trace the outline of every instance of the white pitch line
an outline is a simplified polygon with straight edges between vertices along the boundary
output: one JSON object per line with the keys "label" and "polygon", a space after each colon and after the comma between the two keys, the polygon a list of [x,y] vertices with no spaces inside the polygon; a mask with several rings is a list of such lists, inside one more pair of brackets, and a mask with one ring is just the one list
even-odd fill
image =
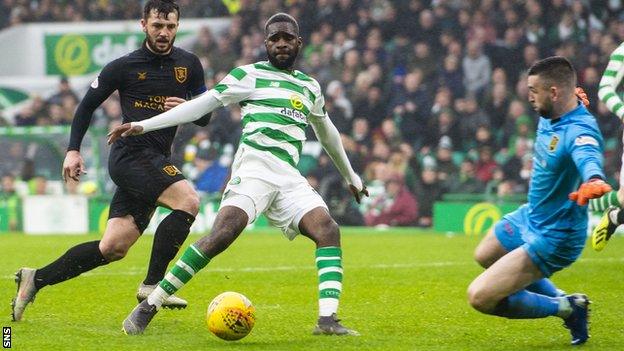
{"label": "white pitch line", "polygon": [[[389,264],[359,265],[352,266],[347,265],[347,270],[368,269],[399,269],[422,268],[427,268],[476,265],[476,263],[469,261],[430,261],[426,262],[403,263]],[[206,271],[218,273],[247,272],[266,272],[281,271],[316,270],[312,264],[308,266],[285,266],[263,267],[214,268],[207,267]],[[111,272],[93,271],[84,273],[82,276],[108,276],[131,275],[142,275],[146,273],[146,268],[132,267],[122,271]],[[579,262],[624,262],[624,257],[614,258],[597,258],[582,258],[576,261]],[[5,279],[14,279],[14,274],[2,277]]]}

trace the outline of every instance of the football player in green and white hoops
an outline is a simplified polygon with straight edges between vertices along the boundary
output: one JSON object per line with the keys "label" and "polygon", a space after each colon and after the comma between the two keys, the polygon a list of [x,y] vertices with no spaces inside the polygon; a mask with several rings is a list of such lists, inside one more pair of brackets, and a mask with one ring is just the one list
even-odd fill
{"label": "football player in green and white hoops", "polygon": [[[607,242],[613,234],[619,225],[624,224],[624,211],[620,210],[624,207],[624,163],[620,171],[619,190],[610,192],[599,198],[590,200],[589,209],[595,211],[605,211],[599,223],[594,229],[592,235],[592,247],[597,251],[601,251],[606,246]],[[600,81],[598,95],[601,101],[604,102],[609,110],[622,120],[624,117],[624,102],[621,97],[616,91],[624,76],[624,42],[611,53],[609,62]],[[624,153],[621,158],[624,161]]]}
{"label": "football player in green and white hoops", "polygon": [[227,186],[211,233],[190,246],[149,297],[137,306],[123,322],[124,332],[128,334],[142,333],[167,297],[176,292],[213,258],[224,250],[237,238],[244,228],[262,213],[291,240],[300,233],[316,243],[316,261],[319,279],[319,318],[313,334],[353,335],[358,333],[341,325],[336,317],[343,279],[339,228],[328,212],[327,206],[296,168],[305,138],[305,128],[311,124],[319,140],[344,178],[357,201],[368,193],[360,178],[353,170],[341,142],[340,136],[324,109],[324,100],[320,86],[316,80],[292,68],[302,45],[298,24],[294,18],[284,13],[279,13],[272,16],[265,24],[265,44],[269,60],[235,68],[214,88],[200,96],[151,119],[125,124],[114,129],[109,135],[109,143],[121,137],[144,133],[193,121],[219,107],[237,103],[241,106],[243,132],[240,145],[232,165],[232,176]]}

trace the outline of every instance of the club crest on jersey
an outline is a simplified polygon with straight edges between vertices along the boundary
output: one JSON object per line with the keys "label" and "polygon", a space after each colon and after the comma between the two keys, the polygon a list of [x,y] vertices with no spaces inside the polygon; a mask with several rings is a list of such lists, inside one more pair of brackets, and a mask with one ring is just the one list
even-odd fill
{"label": "club crest on jersey", "polygon": [[556,148],[560,139],[557,135],[553,135],[549,144],[548,150],[551,152],[555,151]]}
{"label": "club crest on jersey", "polygon": [[176,166],[172,165],[168,165],[164,167],[163,170],[166,174],[172,177],[178,175],[176,174],[181,174],[181,173]]}
{"label": "club crest on jersey", "polygon": [[291,94],[290,100],[291,106],[297,110],[302,110],[304,105],[302,99],[297,95],[293,94],[292,96]]}
{"label": "club crest on jersey", "polygon": [[180,83],[184,83],[187,79],[187,68],[185,67],[174,67],[174,71],[176,80]]}

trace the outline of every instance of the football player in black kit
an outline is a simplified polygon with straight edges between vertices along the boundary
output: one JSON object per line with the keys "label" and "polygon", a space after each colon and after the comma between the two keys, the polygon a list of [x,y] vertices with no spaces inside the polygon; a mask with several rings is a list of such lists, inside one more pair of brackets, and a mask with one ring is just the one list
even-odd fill
{"label": "football player in black kit", "polygon": [[[173,210],[159,225],[155,234],[147,276],[139,288],[137,299],[144,300],[164,276],[169,262],[174,258],[187,236],[199,209],[199,197],[191,185],[170,161],[170,151],[177,127],[173,127],[134,138],[122,138],[112,146],[109,158],[109,173],[117,188],[112,200],[106,229],[101,240],[86,242],[73,247],[52,263],[40,269],[22,268],[16,273],[17,294],[12,303],[12,320],[21,321],[24,310],[41,288],[67,280],[98,267],[123,258],[148,225],[157,205]],[[78,181],[85,168],[80,152],[81,142],[90,124],[94,110],[115,91],[119,91],[124,123],[150,118],[206,91],[203,68],[195,55],[173,46],[179,22],[180,8],[172,0],[150,0],[145,3],[141,25],[147,36],[141,48],[106,65],[92,84],[76,111],[72,125],[69,145],[63,166],[63,178]],[[186,308],[186,301],[174,296],[166,303],[169,308]],[[206,115],[197,124],[206,125],[210,117]]]}

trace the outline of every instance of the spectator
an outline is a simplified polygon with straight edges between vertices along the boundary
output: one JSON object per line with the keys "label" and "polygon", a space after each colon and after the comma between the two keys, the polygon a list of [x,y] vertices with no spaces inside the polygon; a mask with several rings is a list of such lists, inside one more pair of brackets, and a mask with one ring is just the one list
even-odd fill
{"label": "spectator", "polygon": [[491,64],[489,58],[483,54],[480,43],[476,40],[468,41],[466,54],[463,59],[462,64],[464,80],[464,85],[468,93],[480,96],[488,86],[491,76]]}
{"label": "spectator", "polygon": [[218,158],[218,150],[213,147],[199,150],[193,162],[197,170],[198,175],[194,180],[196,185],[196,189],[200,192],[212,195],[222,192],[228,173],[228,169],[220,164]]}
{"label": "spectator", "polygon": [[2,175],[1,181],[0,198],[0,203],[3,203],[7,210],[8,226],[9,231],[18,231],[19,215],[18,211],[19,209],[19,203],[20,199],[16,191],[15,183],[16,181],[15,176],[9,173],[7,173]]}
{"label": "spectator", "polygon": [[[70,85],[67,77],[61,77],[59,81],[58,89],[56,93],[55,93],[48,99],[48,103],[51,104],[64,105],[64,100],[69,99],[73,100],[74,107],[78,102],[78,98],[76,93],[72,89]],[[73,113],[73,111],[70,112]]]}
{"label": "spectator", "polygon": [[439,139],[440,141],[436,153],[437,179],[441,190],[446,191],[450,189],[457,179],[457,175],[459,170],[453,159],[453,155],[452,142],[448,136],[443,136]]}
{"label": "spectator", "polygon": [[437,85],[446,87],[451,90],[453,96],[457,98],[464,96],[463,73],[459,65],[459,60],[456,56],[452,55],[447,55],[444,60],[439,72]]}
{"label": "spectator", "polygon": [[48,193],[48,182],[45,176],[41,175],[36,175],[36,176],[29,180],[28,184],[29,190],[29,194],[34,195],[47,195]]}
{"label": "spectator", "polygon": [[418,217],[418,205],[414,196],[407,188],[399,177],[392,177],[385,184],[386,193],[384,197],[378,198],[379,203],[375,204],[375,208],[369,212],[365,214],[365,223],[370,226],[384,225],[391,226],[407,226],[414,225]]}
{"label": "spectator", "polygon": [[503,83],[493,85],[491,92],[485,102],[484,111],[488,116],[491,127],[495,130],[500,130],[504,124],[506,115],[510,105],[511,98],[506,85]]}
{"label": "spectator", "polygon": [[459,124],[457,123],[452,110],[448,109],[444,109],[429,123],[425,139],[425,145],[430,148],[435,148],[444,137],[448,140],[448,144],[452,147],[461,147],[462,140],[459,129]]}
{"label": "spectator", "polygon": [[471,145],[471,141],[469,136],[475,135],[476,129],[480,126],[489,126],[489,117],[482,111],[474,97],[468,96],[467,98],[456,100],[456,110],[458,113],[459,127],[461,136],[464,136],[464,141],[463,146],[466,152]]}
{"label": "spectator", "polygon": [[484,184],[476,178],[475,170],[475,166],[473,162],[468,159],[464,159],[460,166],[460,170],[457,183],[452,187],[451,191],[457,193],[481,193],[484,189]]}
{"label": "spectator", "polygon": [[418,184],[416,194],[418,194],[419,215],[417,225],[423,227],[430,227],[433,223],[433,206],[436,201],[440,200],[442,192],[443,192],[442,185],[438,180],[439,176],[434,168],[430,167],[427,167],[422,170]]}
{"label": "spectator", "polygon": [[475,175],[477,179],[481,182],[485,184],[493,179],[494,173],[498,166],[496,162],[494,161],[492,152],[492,148],[488,146],[481,146],[478,151],[478,157],[477,161],[475,165]]}

